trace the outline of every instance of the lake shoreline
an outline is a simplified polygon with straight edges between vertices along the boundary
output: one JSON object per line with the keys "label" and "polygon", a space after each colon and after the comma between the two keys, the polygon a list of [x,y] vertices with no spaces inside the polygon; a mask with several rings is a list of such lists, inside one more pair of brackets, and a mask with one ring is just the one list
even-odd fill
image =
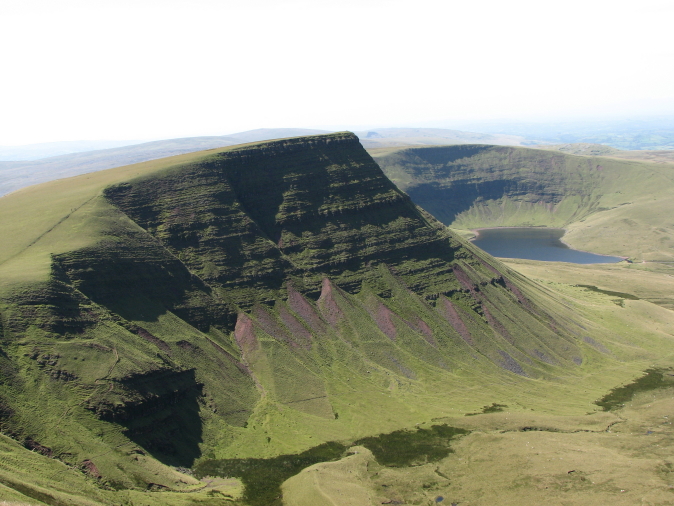
{"label": "lake shoreline", "polygon": [[[590,262],[593,263],[617,263],[623,261],[629,261],[629,257],[623,256],[603,254],[577,249],[573,247],[563,239],[568,230],[560,227],[535,226],[531,227],[521,226],[505,226],[501,227],[481,227],[472,229],[468,229],[476,236],[467,240],[474,243],[474,242],[480,239],[481,231],[510,229],[531,230],[562,231],[562,235],[557,240],[563,245],[563,249],[567,249],[574,252],[582,253],[599,257],[605,257],[608,259],[619,259],[614,261],[608,260],[605,262]],[[542,261],[560,261],[564,262],[564,260],[539,260],[532,258],[521,258],[523,259]],[[521,257],[505,257],[501,256],[500,258],[519,258]],[[499,254],[490,253],[494,256],[499,257]],[[566,262],[569,263],[579,263],[577,262]],[[476,246],[480,247],[477,243]]]}
{"label": "lake shoreline", "polygon": [[498,227],[483,227],[472,229],[467,229],[470,231],[475,233],[475,237],[468,240],[473,241],[479,237],[479,231],[487,230],[502,229],[535,229],[558,230],[564,230],[566,234],[566,229],[556,227],[538,226],[527,227],[525,226],[502,226]]}

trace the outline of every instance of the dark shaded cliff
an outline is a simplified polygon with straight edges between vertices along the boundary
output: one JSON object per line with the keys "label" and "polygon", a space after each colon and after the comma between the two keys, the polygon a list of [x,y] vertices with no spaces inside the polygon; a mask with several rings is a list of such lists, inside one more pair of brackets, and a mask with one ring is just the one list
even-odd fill
{"label": "dark shaded cliff", "polygon": [[495,225],[508,224],[514,220],[521,225],[566,224],[599,210],[606,176],[602,163],[627,164],[623,162],[580,157],[547,151],[503,146],[474,145],[406,149],[377,159],[386,174],[417,203],[447,225],[460,226],[479,221]]}

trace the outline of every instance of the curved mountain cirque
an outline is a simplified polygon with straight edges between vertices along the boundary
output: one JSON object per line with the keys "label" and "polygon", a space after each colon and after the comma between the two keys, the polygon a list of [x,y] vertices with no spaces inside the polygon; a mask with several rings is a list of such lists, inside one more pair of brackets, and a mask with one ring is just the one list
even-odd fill
{"label": "curved mountain cirque", "polygon": [[578,249],[619,256],[629,256],[638,260],[671,260],[674,256],[674,227],[669,218],[674,211],[671,195],[674,188],[671,166],[593,156],[576,156],[553,151],[503,146],[474,145],[410,148],[376,154],[376,159],[386,174],[419,205],[446,225],[459,229],[507,226],[546,226],[568,228],[565,240]]}
{"label": "curved mountain cirque", "polygon": [[79,467],[115,489],[177,486],[175,476],[152,465],[152,457],[171,465],[188,467],[203,456],[272,455],[411,423],[420,408],[446,414],[456,399],[484,399],[461,386],[476,380],[485,385],[557,377],[597,352],[574,311],[550,297],[549,293],[453,235],[391,183],[351,133],[340,133],[255,144],[171,158],[49,183],[1,198],[2,236],[14,238],[0,248],[0,418],[3,431],[25,445]]}

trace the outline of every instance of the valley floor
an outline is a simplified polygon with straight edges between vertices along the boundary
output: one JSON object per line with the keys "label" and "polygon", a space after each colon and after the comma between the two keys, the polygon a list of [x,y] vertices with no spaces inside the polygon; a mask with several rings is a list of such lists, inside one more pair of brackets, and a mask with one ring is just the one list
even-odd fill
{"label": "valley floor", "polygon": [[594,286],[601,290],[624,293],[669,309],[674,309],[674,263],[657,262],[630,263],[582,265],[566,263],[544,262],[514,259],[501,259],[505,264],[528,277],[544,283],[560,283],[570,285]]}
{"label": "valley floor", "polygon": [[377,504],[452,504],[461,506],[494,505],[530,505],[551,504],[587,506],[600,504],[627,505],[665,505],[674,502],[674,460],[671,450],[674,440],[674,388],[638,394],[628,405],[614,413],[595,413],[580,417],[561,417],[509,412],[480,415],[461,419],[447,419],[442,421],[474,431],[453,445],[454,453],[440,461],[409,468],[388,468],[378,465],[368,450],[361,447],[350,450],[357,453],[338,462],[317,464],[284,483],[284,497],[286,506],[368,506]]}

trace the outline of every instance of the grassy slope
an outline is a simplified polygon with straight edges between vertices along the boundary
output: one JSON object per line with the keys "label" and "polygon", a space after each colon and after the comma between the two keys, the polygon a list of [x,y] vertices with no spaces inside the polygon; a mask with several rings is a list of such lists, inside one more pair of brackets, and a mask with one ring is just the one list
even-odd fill
{"label": "grassy slope", "polygon": [[[422,504],[433,503],[439,496],[448,502],[483,506],[494,504],[534,505],[557,501],[575,505],[614,504],[670,504],[673,484],[671,474],[672,462],[669,450],[674,434],[670,421],[674,407],[673,389],[639,393],[621,410],[603,413],[593,402],[604,395],[601,383],[617,385],[630,382],[617,379],[618,369],[608,368],[599,377],[592,373],[597,363],[584,367],[588,375],[584,381],[541,386],[540,392],[525,386],[518,396],[495,394],[484,406],[494,402],[507,405],[503,412],[469,417],[455,415],[433,421],[473,430],[471,434],[452,444],[455,453],[439,462],[408,468],[387,468],[378,464],[365,449],[353,449],[357,454],[334,463],[317,464],[284,483],[284,496],[287,506],[309,506],[320,498],[338,506],[378,504],[391,501]],[[627,330],[624,340],[613,341],[613,349],[622,355],[624,361],[618,367],[638,378],[646,367],[672,367],[674,358],[669,351],[658,357],[657,347],[651,350],[656,354],[637,352],[649,339],[648,334],[671,335],[674,330],[674,313],[644,301],[624,299],[623,306],[615,303],[615,297],[572,286],[577,282],[595,282],[609,291],[619,288],[651,298],[657,297],[668,279],[662,278],[657,286],[644,283],[627,269],[611,269],[606,266],[571,266],[563,264],[516,261],[508,264],[540,279],[545,285],[594,321],[605,321],[616,334]]]}
{"label": "grassy slope", "polygon": [[[529,278],[547,282],[553,281],[573,285],[590,285],[606,291],[629,294],[669,309],[674,309],[674,269],[666,264],[630,264],[622,263],[616,264],[584,265],[548,262],[542,262],[514,259],[504,260],[506,264],[522,273]],[[616,295],[616,300],[621,297]]]}
{"label": "grassy slope", "polygon": [[674,150],[646,150],[642,151],[621,151],[611,154],[610,156],[615,158],[637,160],[665,164],[670,164],[674,163]]}
{"label": "grassy slope", "polygon": [[110,214],[112,208],[100,202],[99,196],[103,189],[109,185],[161,169],[168,165],[184,163],[204,157],[203,153],[199,152],[124,167],[55,181],[20,190],[0,200],[0,211],[3,217],[3,233],[5,237],[12,237],[12,241],[3,241],[0,245],[0,270],[3,289],[7,289],[11,284],[45,280],[51,267],[49,255],[95,244],[104,223],[89,223],[95,208],[100,205]]}
{"label": "grassy slope", "polygon": [[[0,207],[3,218],[3,236],[13,238],[0,244],[0,291],[6,304],[15,294],[42,290],[53,274],[51,255],[91,246],[105,236],[106,226],[119,218],[119,213],[99,196],[102,189],[110,184],[166,167],[168,161],[162,160],[52,182],[32,188],[22,190],[0,200]],[[59,426],[48,444],[57,453],[70,452],[69,461],[76,466],[68,469],[76,480],[66,488],[80,498],[78,503],[87,504],[86,498],[106,504],[119,493],[99,491],[96,483],[78,469],[77,463],[91,458],[110,484],[116,480],[121,486],[131,475],[141,482],[158,482],[164,486],[181,488],[180,480],[190,483],[196,482],[188,477],[175,479],[173,471],[151,458],[136,456],[133,444],[116,430],[110,430],[106,424],[93,421],[78,404],[92,392],[64,394],[58,385],[38,385],[40,394],[30,390],[20,393],[28,397],[49,395],[49,387],[56,396],[49,407],[39,403],[25,412],[24,417],[46,425],[52,433]],[[121,356],[124,343],[114,328],[100,326],[96,341],[102,346],[110,345],[107,354],[111,358],[81,355],[87,350],[85,341],[56,344],[52,349],[67,362],[72,362],[73,355],[83,360],[87,358],[94,360],[94,366],[74,371],[84,378],[105,378],[117,366],[112,351]],[[39,498],[31,490],[42,482],[48,490],[61,490],[60,485],[49,473],[14,473],[4,470],[3,482],[26,483],[28,497]],[[40,461],[46,458],[15,445],[6,450],[24,464],[16,464],[16,470],[40,468]],[[142,497],[142,501],[155,501],[159,504],[176,503],[191,503],[192,495],[177,494],[173,497]],[[127,359],[137,363],[140,358],[137,339],[127,347]],[[200,153],[173,157],[169,163],[184,163],[204,156]],[[43,374],[28,362],[24,362],[28,376],[40,382]],[[45,341],[39,336],[29,335],[24,348],[31,351],[37,341]],[[152,364],[151,351],[146,349],[144,359]],[[43,430],[28,426],[27,431],[38,434]],[[75,420],[65,417],[76,409]],[[67,424],[60,424],[61,419],[69,420]],[[94,437],[94,431],[105,437]],[[32,465],[29,459],[38,460]],[[10,493],[6,490],[0,497]]]}
{"label": "grassy slope", "polygon": [[30,505],[45,504],[55,506],[67,505],[88,506],[95,506],[117,504],[142,504],[148,506],[157,506],[170,505],[183,506],[203,504],[214,505],[230,505],[241,496],[241,484],[236,480],[205,480],[200,482],[190,476],[165,469],[148,459],[138,456],[149,469],[156,475],[172,473],[182,482],[182,492],[174,492],[158,489],[150,493],[138,490],[117,490],[101,488],[96,478],[88,476],[76,467],[68,466],[62,462],[25,449],[15,441],[0,435],[0,450],[2,457],[0,464],[0,499]]}
{"label": "grassy slope", "polygon": [[523,148],[476,146],[458,146],[441,148],[420,148],[375,154],[377,160],[389,177],[415,201],[446,224],[458,229],[501,226],[551,226],[567,228],[566,241],[575,248],[643,260],[669,260],[674,258],[674,224],[670,219],[674,212],[674,204],[669,196],[674,184],[674,166],[596,157],[583,157]]}
{"label": "grassy slope", "polygon": [[[94,462],[107,485],[129,490],[152,482],[170,488],[191,487],[182,477],[150,456],[170,462],[146,435],[148,428],[184,436],[187,428],[198,428],[201,440],[180,452],[203,451],[207,457],[266,456],[299,451],[326,440],[355,438],[475,410],[493,402],[521,403],[519,410],[582,414],[586,402],[635,375],[661,354],[671,336],[665,315],[638,301],[621,308],[598,297],[596,307],[569,299],[560,304],[556,291],[534,284],[458,240],[445,238],[455,262],[466,274],[465,287],[436,260],[414,252],[447,248],[434,222],[405,203],[406,225],[375,204],[377,224],[362,223],[355,240],[371,245],[380,235],[412,234],[422,247],[387,248],[386,241],[373,253],[396,267],[396,272],[362,261],[343,271],[327,263],[321,268],[340,283],[326,285],[308,266],[325,261],[326,246],[309,236],[309,247],[288,250],[284,257],[306,275],[290,277],[310,297],[298,298],[285,285],[272,288],[261,304],[245,289],[231,302],[218,300],[220,271],[204,263],[175,263],[187,251],[207,260],[212,234],[198,246],[172,241],[199,220],[176,222],[158,205],[158,217],[143,223],[156,233],[155,240],[103,196],[103,189],[126,181],[141,190],[124,200],[127,211],[143,219],[147,180],[156,180],[179,197],[184,190],[175,175],[198,166],[208,171],[212,159],[189,155],[50,183],[0,199],[3,235],[15,239],[0,245],[0,294],[3,298],[3,393],[19,409],[12,426],[78,469],[86,459]],[[206,396],[181,398],[186,410],[200,419],[170,419],[167,409],[156,410],[137,427],[95,419],[85,405],[120,406],[167,395],[152,378],[170,371],[168,386],[188,395],[195,382],[204,385]],[[168,269],[177,280],[187,265],[216,289],[209,291],[189,277],[180,282],[188,298],[164,300],[151,289],[163,280],[158,277],[133,282],[134,291],[125,301],[96,290],[123,276],[153,271],[155,264]],[[197,312],[200,296],[203,304],[247,304],[253,334],[241,329],[238,345],[227,323],[201,326],[207,317]],[[292,222],[303,209],[281,204],[271,215],[258,212],[254,220],[267,237],[306,237]],[[67,291],[54,276],[54,264],[74,283],[67,293],[80,312],[54,315],[53,284]],[[475,342],[470,347],[436,307],[446,291]],[[333,235],[348,257],[350,235],[340,235],[320,220],[305,226],[314,235]],[[91,497],[97,480],[73,469],[78,497]],[[255,387],[244,382],[212,342],[253,372]],[[536,315],[524,308],[513,290],[498,284],[498,273],[504,274],[534,304]],[[664,328],[629,329],[629,322],[647,315]],[[291,178],[283,194],[291,205],[303,196]],[[148,392],[124,388],[125,382],[141,372]],[[16,333],[16,324],[35,314],[49,326],[31,325]],[[501,351],[516,359],[527,377],[510,372]],[[611,350],[609,355],[582,341],[585,333]],[[210,202],[204,192],[188,199],[188,204]],[[236,401],[250,411],[243,415],[229,412]],[[20,459],[28,458],[27,451],[14,447],[7,451]],[[110,265],[128,266],[108,280]],[[353,224],[339,220],[343,212],[332,213],[334,226]],[[120,263],[131,252],[141,265]],[[54,381],[64,373],[76,375],[76,381]],[[352,281],[359,271],[367,282],[361,287]],[[182,501],[185,495],[168,495],[164,502]],[[372,196],[387,195],[393,190],[385,185]],[[291,224],[275,231],[278,216]],[[580,383],[587,385],[584,396],[576,396]],[[238,399],[226,397],[231,390],[242,393]],[[330,204],[348,210],[343,199]],[[41,474],[47,488],[58,486]],[[367,189],[379,179],[365,179]],[[357,220],[372,214],[360,211]],[[15,305],[24,300],[42,303]],[[213,216],[202,222],[213,226]],[[571,365],[582,356],[582,366]]]}

